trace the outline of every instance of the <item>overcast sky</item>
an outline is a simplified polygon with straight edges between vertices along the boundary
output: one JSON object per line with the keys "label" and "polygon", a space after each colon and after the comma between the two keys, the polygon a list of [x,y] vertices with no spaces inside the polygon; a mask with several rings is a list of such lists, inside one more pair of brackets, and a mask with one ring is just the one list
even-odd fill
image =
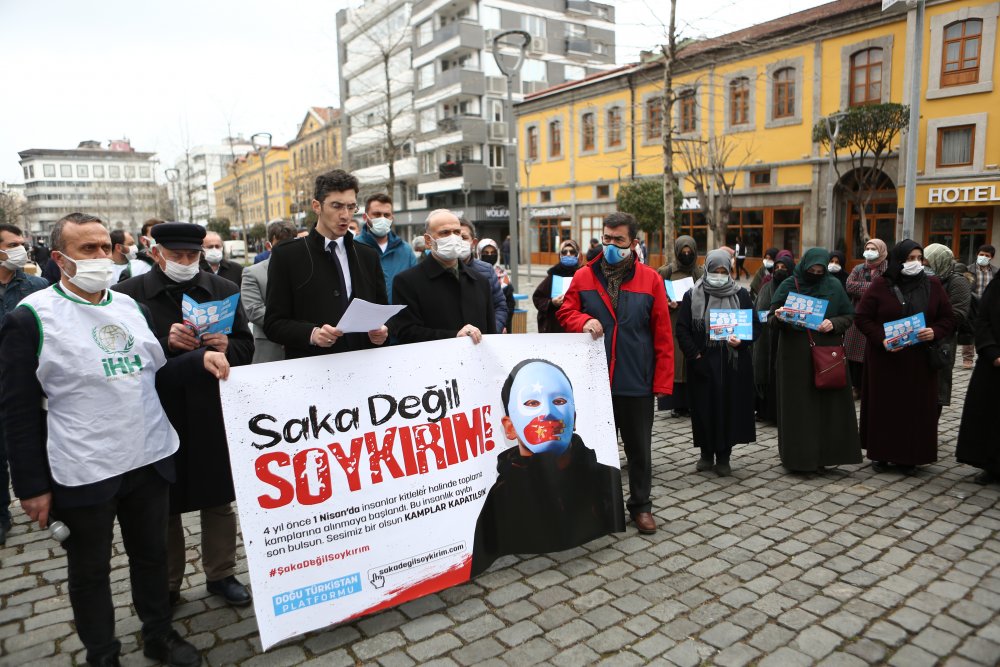
{"label": "overcast sky", "polygon": [[[157,152],[162,163],[171,164],[185,147],[218,142],[231,130],[247,137],[258,131],[272,132],[276,144],[291,140],[308,106],[338,105],[335,15],[349,0],[159,0],[0,0],[0,181],[23,182],[17,151],[32,148],[73,148],[82,140],[128,137],[136,150]],[[714,36],[820,4],[814,0],[679,0],[678,32],[681,37]],[[618,63],[634,61],[641,49],[655,48],[663,38],[668,9],[666,0],[622,0],[618,1]]]}

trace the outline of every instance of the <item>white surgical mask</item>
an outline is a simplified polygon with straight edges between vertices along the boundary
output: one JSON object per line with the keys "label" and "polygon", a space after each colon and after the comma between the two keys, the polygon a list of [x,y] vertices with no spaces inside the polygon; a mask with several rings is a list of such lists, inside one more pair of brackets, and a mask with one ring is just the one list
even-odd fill
{"label": "white surgical mask", "polygon": [[935,276],[936,274],[934,270],[928,265],[924,265],[923,268],[924,273],[929,276]]}
{"label": "white surgical mask", "polygon": [[984,267],[990,265],[990,258],[985,255],[977,256],[977,265]]}
{"label": "white surgical mask", "polygon": [[69,282],[86,293],[93,294],[101,293],[108,289],[114,277],[113,261],[109,258],[75,260],[67,255],[63,254],[64,258],[75,265],[76,269],[75,276],[68,276]]}
{"label": "white surgical mask", "polygon": [[471,243],[465,242],[463,246],[459,248],[459,259],[463,261],[468,260],[472,253]]}
{"label": "white surgical mask", "polygon": [[166,259],[165,264],[164,272],[169,278],[175,282],[180,283],[186,282],[194,278],[198,273],[200,268],[197,262],[187,265],[176,262]]}
{"label": "white surgical mask", "polygon": [[774,261],[773,261],[769,259],[764,259],[763,262],[763,266],[767,269],[772,269],[774,265]]}
{"label": "white surgical mask", "polygon": [[839,264],[833,263],[832,262],[828,264],[827,268],[830,273],[837,273],[841,271],[841,267]]}
{"label": "white surgical mask", "polygon": [[138,249],[136,245],[131,245],[127,247],[125,255],[128,260],[135,260],[137,257]]}
{"label": "white surgical mask", "polygon": [[920,274],[923,270],[923,263],[919,260],[904,262],[902,266],[902,274],[909,276],[914,276]]}
{"label": "white surgical mask", "polygon": [[447,261],[453,261],[460,258],[464,248],[469,252],[469,244],[460,236],[451,234],[443,238],[432,239],[434,245],[433,252],[441,259]]}
{"label": "white surgical mask", "polygon": [[869,262],[873,261],[878,258],[879,254],[876,250],[868,249],[863,252],[863,257]]}
{"label": "white surgical mask", "polygon": [[19,245],[2,251],[8,256],[0,265],[9,270],[14,271],[24,267],[28,259],[27,251],[24,247]]}
{"label": "white surgical mask", "polygon": [[709,286],[716,287],[720,287],[724,286],[729,282],[730,278],[729,274],[707,273],[705,276],[705,280]]}
{"label": "white surgical mask", "polygon": [[392,222],[390,219],[383,217],[370,219],[370,228],[373,235],[379,238],[387,236],[390,230]]}
{"label": "white surgical mask", "polygon": [[213,248],[204,250],[205,258],[208,263],[214,265],[221,263],[223,256],[223,252],[221,249]]}

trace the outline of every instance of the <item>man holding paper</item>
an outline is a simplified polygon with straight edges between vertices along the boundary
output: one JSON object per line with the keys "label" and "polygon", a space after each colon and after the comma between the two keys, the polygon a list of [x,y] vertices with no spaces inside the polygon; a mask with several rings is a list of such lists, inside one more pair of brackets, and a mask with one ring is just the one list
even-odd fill
{"label": "man holding paper", "polygon": [[[230,605],[246,605],[251,601],[249,590],[235,579],[236,518],[231,504],[235,498],[217,380],[207,374],[190,379],[184,392],[173,392],[160,398],[180,438],[180,446],[176,455],[177,479],[170,489],[170,515],[167,538],[168,578],[171,601],[178,601],[185,565],[185,543],[180,514],[200,510],[202,531],[202,559],[209,592],[223,597]],[[183,300],[190,299],[204,312],[222,307],[214,304],[239,294],[239,285],[199,268],[205,231],[201,226],[187,223],[162,223],[152,228],[154,269],[144,274],[119,283],[113,289],[128,295],[149,309],[154,332],[167,359],[204,347],[223,353],[232,367],[251,363],[255,349],[243,305],[237,302],[233,321],[219,322],[212,329],[231,333],[208,333],[183,315]]]}
{"label": "man holding paper", "polygon": [[269,260],[264,329],[268,339],[284,346],[287,359],[366,349],[385,343],[389,332],[384,325],[364,333],[346,333],[338,325],[354,298],[385,306],[388,302],[384,273],[377,252],[371,247],[355,242],[348,228],[357,209],[358,180],[347,172],[337,169],[316,177],[312,207],[318,220],[306,237],[283,243],[273,249]]}

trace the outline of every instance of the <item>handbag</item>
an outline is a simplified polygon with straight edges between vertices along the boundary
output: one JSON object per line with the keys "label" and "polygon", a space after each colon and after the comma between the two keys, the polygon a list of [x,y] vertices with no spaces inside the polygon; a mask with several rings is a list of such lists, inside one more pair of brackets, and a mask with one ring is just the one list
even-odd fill
{"label": "handbag", "polygon": [[[848,383],[848,371],[846,353],[843,344],[821,346],[816,344],[811,331],[807,329],[813,367],[814,385],[817,389],[830,390],[845,389]],[[795,282],[797,291],[799,288],[798,281],[796,277]]]}

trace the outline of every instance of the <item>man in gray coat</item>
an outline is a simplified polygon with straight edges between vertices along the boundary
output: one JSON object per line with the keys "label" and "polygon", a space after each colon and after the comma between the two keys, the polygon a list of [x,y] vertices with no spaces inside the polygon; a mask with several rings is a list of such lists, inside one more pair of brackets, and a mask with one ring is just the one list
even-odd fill
{"label": "man in gray coat", "polygon": [[[255,350],[252,364],[284,360],[285,356],[284,347],[269,340],[264,333],[265,298],[267,289],[267,273],[270,257],[245,269],[242,275],[241,297],[254,335]],[[295,238],[297,231],[293,223],[279,220],[269,223],[267,227],[267,249],[269,250],[281,242]]]}

